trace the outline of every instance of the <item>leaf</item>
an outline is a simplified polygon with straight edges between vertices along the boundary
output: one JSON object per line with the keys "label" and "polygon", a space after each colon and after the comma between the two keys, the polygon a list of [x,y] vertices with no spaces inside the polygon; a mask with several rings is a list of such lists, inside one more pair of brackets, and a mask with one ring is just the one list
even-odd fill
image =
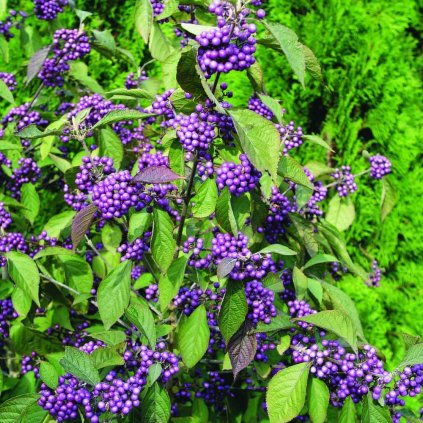
{"label": "leaf", "polygon": [[69,77],[70,76],[81,84],[86,87],[93,92],[102,95],[104,94],[104,90],[102,87],[95,79],[88,75],[88,66],[84,63],[80,61],[72,61],[68,63],[70,67],[69,73]]}
{"label": "leaf", "polygon": [[41,70],[42,67],[50,52],[51,45],[44,47],[39,50],[33,55],[29,61],[27,69],[27,75],[26,86],[31,82],[33,78],[37,76]]}
{"label": "leaf", "polygon": [[280,24],[264,22],[265,27],[270,33],[273,38],[273,42],[279,51],[280,49],[285,55],[292,69],[298,78],[302,86],[305,87],[304,79],[306,66],[303,45],[298,41],[298,37],[294,31]]}
{"label": "leaf", "polygon": [[300,414],[305,402],[306,397],[307,379],[311,363],[301,363],[286,368],[279,371],[270,381],[267,393],[266,402],[270,419],[270,423],[284,423],[290,421]]}
{"label": "leaf", "polygon": [[181,23],[181,27],[188,32],[194,35],[198,35],[205,31],[207,32],[217,28],[213,26],[200,25],[187,23]]}
{"label": "leaf", "polygon": [[77,348],[66,346],[65,349],[65,353],[64,357],[60,360],[60,364],[66,372],[73,374],[77,378],[93,386],[97,385],[100,381],[98,370],[95,368],[93,359],[90,355],[82,351]]}
{"label": "leaf", "polygon": [[316,57],[311,49],[304,45],[302,45],[303,49],[306,67],[307,70],[314,79],[321,80],[323,79],[322,71],[319,63]]}
{"label": "leaf", "polygon": [[226,277],[227,275],[231,273],[235,266],[237,261],[238,260],[234,258],[230,258],[226,257],[221,260],[217,267],[217,275],[218,279],[222,279]]}
{"label": "leaf", "polygon": [[387,177],[382,179],[382,185],[381,208],[381,221],[383,222],[385,219],[393,209],[397,201],[397,195],[394,187]]}
{"label": "leaf", "polygon": [[185,256],[182,256],[172,262],[166,274],[162,275],[159,281],[159,302],[161,310],[165,311],[171,302],[178,292],[179,288],[184,280],[186,266],[189,259]]}
{"label": "leaf", "polygon": [[291,322],[290,317],[286,314],[278,314],[277,316],[272,318],[271,323],[267,324],[263,322],[259,322],[254,332],[260,333],[264,333],[282,330],[287,329],[294,327],[294,324]]}
{"label": "leaf", "polygon": [[293,281],[298,299],[303,300],[308,287],[308,280],[304,273],[298,268],[294,266],[293,273]]}
{"label": "leaf", "polygon": [[141,237],[151,224],[152,220],[151,214],[144,211],[140,211],[142,212],[132,214],[129,221],[128,238],[128,242],[133,242],[136,238]]}
{"label": "leaf", "polygon": [[194,98],[201,100],[205,100],[207,97],[202,84],[200,75],[196,72],[193,72],[197,64],[197,47],[188,46],[183,50],[177,66],[177,73],[176,75],[177,81],[181,88],[186,92],[192,94]]}
{"label": "leaf", "polygon": [[284,291],[284,287],[280,278],[281,277],[274,273],[268,273],[262,281],[263,287],[264,287],[271,290],[276,293],[282,292]]}
{"label": "leaf", "polygon": [[303,267],[303,269],[306,269],[319,264],[337,262],[339,261],[333,256],[328,254],[319,254],[309,259]]}
{"label": "leaf", "polygon": [[39,398],[39,394],[24,394],[7,400],[0,405],[0,421],[3,423],[26,423],[27,420],[24,417],[29,408],[36,404]]}
{"label": "leaf", "polygon": [[337,228],[338,230],[343,231],[347,230],[351,225],[355,218],[355,208],[353,203],[350,197],[343,199],[340,196],[336,195],[331,198],[326,216],[326,220]]}
{"label": "leaf", "polygon": [[362,413],[361,420],[362,423],[392,423],[392,419],[389,412],[387,408],[382,407],[374,402],[370,393],[363,399]]}
{"label": "leaf", "polygon": [[97,208],[94,204],[90,204],[85,207],[77,213],[73,220],[72,225],[72,231],[71,236],[72,240],[73,250],[75,250],[91,226],[94,218],[94,214],[97,212]]}
{"label": "leaf", "polygon": [[302,209],[305,205],[307,205],[311,198],[313,193],[313,190],[302,185],[297,185],[295,191],[295,196],[297,207],[298,210]]}
{"label": "leaf", "polygon": [[74,253],[73,251],[62,247],[47,247],[44,249],[39,251],[32,259],[37,260],[41,258],[49,256],[62,255],[73,255]]}
{"label": "leaf", "polygon": [[66,173],[71,167],[71,165],[67,160],[55,155],[51,153],[49,153],[48,156],[54,163],[57,168],[63,173]]}
{"label": "leaf", "polygon": [[249,79],[251,84],[253,87],[255,92],[260,93],[264,92],[264,78],[263,71],[260,65],[256,60],[247,70],[247,75]]}
{"label": "leaf", "polygon": [[151,5],[150,0],[137,0],[135,11],[135,26],[137,30],[143,39],[145,43],[148,43],[153,24],[153,10]]}
{"label": "leaf", "polygon": [[231,196],[228,187],[225,187],[220,194],[220,195],[216,204],[216,219],[220,226],[227,232],[231,233],[236,237],[238,233],[238,229],[231,203]]}
{"label": "leaf", "polygon": [[155,207],[153,214],[153,221],[154,223],[151,247],[153,258],[159,266],[163,273],[168,269],[172,262],[176,247],[176,242],[173,236],[173,223],[168,213]]}
{"label": "leaf", "polygon": [[412,345],[407,351],[404,358],[400,364],[399,365],[397,369],[401,369],[408,366],[412,366],[416,364],[422,364],[423,362],[423,343],[417,343],[419,344]]}
{"label": "leaf", "polygon": [[121,354],[125,348],[125,341],[124,343],[116,345],[109,347],[104,347],[98,348],[92,352],[91,357],[94,365],[97,370],[107,367],[112,366],[120,366],[126,364]]}
{"label": "leaf", "polygon": [[355,305],[352,299],[344,292],[340,289],[326,282],[322,281],[321,283],[326,295],[329,296],[330,304],[334,309],[342,312],[350,317],[354,323],[358,336],[363,340],[365,340],[364,334],[361,323],[360,318]]}
{"label": "leaf", "polygon": [[1,140],[0,143],[0,151],[17,150],[22,150],[22,146],[21,145],[10,142],[3,140]]}
{"label": "leaf", "polygon": [[8,262],[8,271],[11,278],[20,289],[40,307],[39,296],[39,292],[40,278],[37,266],[33,260],[28,256],[19,252],[11,252],[4,254]]}
{"label": "leaf", "polygon": [[139,120],[148,117],[154,116],[154,114],[148,113],[143,113],[136,110],[124,109],[111,110],[108,114],[107,114],[91,128],[95,130],[117,122]]}
{"label": "leaf", "polygon": [[[185,153],[183,148],[178,140],[174,140],[170,146],[168,158],[169,158],[169,163],[170,167],[176,174],[181,175],[185,175]],[[183,180],[182,176],[177,181],[176,179],[175,184],[180,190],[183,184]],[[176,138],[176,132],[175,135]],[[163,138],[162,141],[163,143]]]}
{"label": "leaf", "polygon": [[191,200],[191,205],[193,202],[192,210],[193,216],[197,218],[204,218],[208,217],[214,213],[215,211],[218,198],[218,193],[217,186],[215,181],[211,179],[206,179],[201,185],[196,194]]}
{"label": "leaf", "polygon": [[134,325],[135,325],[146,338],[151,348],[154,349],[156,344],[156,331],[154,318],[147,304],[143,302],[139,301],[137,302],[133,301],[127,309],[125,313],[126,318]]}
{"label": "leaf", "polygon": [[35,220],[38,215],[40,208],[40,199],[36,190],[32,183],[24,183],[21,188],[21,202],[25,207],[23,214],[28,221],[33,225]]}
{"label": "leaf", "polygon": [[123,145],[122,142],[116,133],[110,127],[106,127],[99,130],[99,152],[100,156],[104,156],[112,158],[116,169],[119,169],[124,155]]}
{"label": "leaf", "polygon": [[248,311],[248,307],[243,282],[234,280],[228,282],[224,299],[221,306],[218,319],[219,328],[225,341],[227,345],[234,334],[235,334],[243,323]]}
{"label": "leaf", "polygon": [[316,135],[302,135],[302,138],[320,146],[326,149],[326,150],[333,151],[333,150],[329,144],[320,137]]}
{"label": "leaf", "polygon": [[308,278],[308,282],[307,287],[308,290],[318,302],[320,304],[322,303],[323,297],[323,291],[322,284],[317,280]]}
{"label": "leaf", "polygon": [[113,90],[106,93],[106,97],[109,98],[118,95],[128,97],[132,97],[132,98],[153,100],[155,97],[148,91],[144,89],[136,88],[129,89],[123,88],[118,88]]}
{"label": "leaf", "polygon": [[90,16],[92,16],[92,13],[90,12],[77,9],[75,9],[75,12],[79,19],[81,24]]}
{"label": "leaf", "polygon": [[58,129],[53,129],[49,130],[47,129],[44,131],[39,130],[36,124],[31,124],[27,126],[26,126],[18,132],[16,134],[19,138],[32,139],[38,139],[46,137],[53,135],[61,135],[62,131]]}
{"label": "leaf", "polygon": [[353,322],[349,316],[338,310],[326,310],[318,313],[295,319],[293,320],[298,320],[310,323],[317,326],[332,332],[343,339],[352,347],[354,351],[357,351],[357,332]]}
{"label": "leaf", "polygon": [[279,161],[278,170],[278,175],[279,175],[291,181],[308,188],[314,190],[314,188],[312,184],[305,173],[303,167],[294,159],[288,156],[282,156]]}
{"label": "leaf", "polygon": [[12,299],[13,307],[20,317],[26,317],[30,310],[32,305],[32,298],[27,294],[20,288],[19,287],[15,287],[12,294],[11,299]]}
{"label": "leaf", "polygon": [[109,330],[109,331],[90,333],[90,337],[100,340],[107,344],[107,345],[112,346],[120,344],[126,340],[126,336],[124,332],[116,330]]}
{"label": "leaf", "polygon": [[169,421],[170,417],[171,404],[169,396],[165,388],[156,382],[152,386],[142,391],[142,402],[143,406],[141,409],[142,421],[146,423],[165,423]]}
{"label": "leaf", "polygon": [[112,34],[110,30],[99,31],[97,30],[92,30],[95,39],[93,43],[92,42],[93,47],[100,51],[110,52],[111,56],[116,54],[116,43]]}
{"label": "leaf", "polygon": [[323,423],[326,421],[327,411],[329,404],[329,396],[330,398],[329,390],[327,386],[322,380],[312,377],[310,381],[309,388],[309,413],[312,423]]}
{"label": "leaf", "polygon": [[251,330],[253,327],[250,321],[246,320],[244,324],[239,329],[231,339],[228,344],[227,347],[232,367],[232,371],[235,379],[239,373],[249,365],[254,358],[257,350],[257,341],[255,333]]}
{"label": "leaf", "polygon": [[273,244],[264,248],[257,253],[263,254],[272,253],[273,253],[286,256],[297,255],[297,252],[283,245],[279,244]]}
{"label": "leaf", "polygon": [[133,179],[134,182],[139,182],[149,184],[160,184],[169,183],[175,180],[183,178],[183,177],[177,174],[170,169],[166,166],[152,166],[140,170],[137,174]]}
{"label": "leaf", "polygon": [[272,123],[263,117],[250,110],[237,110],[228,112],[233,120],[240,142],[242,149],[247,155],[252,164],[263,173],[268,172],[271,176],[273,180],[276,180],[280,149],[280,136],[278,131]]}
{"label": "leaf", "polygon": [[79,292],[80,294],[85,293],[89,293],[92,288],[93,282],[93,274],[90,266],[83,258],[76,255],[62,255],[58,257],[63,266],[66,281],[69,286]]}
{"label": "leaf", "polygon": [[14,104],[14,98],[12,93],[6,84],[1,78],[0,80],[0,97],[12,104]]}
{"label": "leaf", "polygon": [[51,363],[44,361],[42,361],[39,370],[39,374],[41,379],[46,385],[52,389],[56,389],[58,385],[58,379],[59,375],[56,369]]}
{"label": "leaf", "polygon": [[352,397],[347,397],[345,400],[344,404],[341,411],[339,415],[339,423],[356,423],[356,415],[354,403],[351,398]]}
{"label": "leaf", "polygon": [[49,220],[45,226],[44,229],[48,234],[51,237],[59,238],[62,232],[67,232],[66,230],[71,227],[74,218],[77,212],[73,211],[66,211],[56,215],[49,219]]}
{"label": "leaf", "polygon": [[307,221],[303,218],[295,214],[290,214],[290,218],[294,225],[295,230],[298,234],[304,245],[309,255],[313,257],[317,252],[319,248],[319,245],[317,241],[315,236],[314,227],[312,223]]}
{"label": "leaf", "polygon": [[405,345],[405,349],[407,350],[412,346],[421,342],[421,337],[419,336],[414,336],[406,333],[402,333],[403,340]]}
{"label": "leaf", "polygon": [[111,272],[100,284],[97,294],[97,299],[100,316],[106,330],[110,328],[124,313],[129,303],[130,295],[131,273],[132,262],[128,260],[121,263],[115,268]]}
{"label": "leaf", "polygon": [[103,245],[106,250],[113,252],[120,246],[122,238],[122,233],[120,229],[117,225],[112,225],[108,223],[101,229],[101,240]]}
{"label": "leaf", "polygon": [[199,305],[190,316],[182,320],[177,335],[178,345],[184,364],[189,368],[194,367],[207,351],[210,337],[210,330],[208,324],[206,312],[204,305]]}
{"label": "leaf", "polygon": [[258,94],[258,96],[263,104],[267,106],[272,112],[276,119],[278,123],[283,123],[283,117],[282,108],[279,102],[271,97],[263,94]]}
{"label": "leaf", "polygon": [[280,355],[283,355],[290,346],[291,342],[291,338],[289,335],[286,335],[282,336],[280,341],[279,343],[276,347],[277,350]]}
{"label": "leaf", "polygon": [[163,32],[160,26],[156,23],[154,23],[150,34],[149,45],[149,49],[152,57],[160,62],[164,62],[174,51],[169,41]]}
{"label": "leaf", "polygon": [[162,372],[162,367],[160,363],[155,363],[151,365],[148,370],[147,381],[147,386],[152,386],[157,380],[160,376]]}

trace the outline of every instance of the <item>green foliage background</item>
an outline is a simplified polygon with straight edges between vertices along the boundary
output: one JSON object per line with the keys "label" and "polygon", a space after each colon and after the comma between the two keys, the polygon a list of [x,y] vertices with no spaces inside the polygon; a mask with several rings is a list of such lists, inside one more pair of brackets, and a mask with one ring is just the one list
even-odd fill
{"label": "green foliage background", "polygon": [[[269,94],[280,99],[287,112],[287,117],[303,127],[306,134],[319,134],[331,143],[336,153],[334,165],[343,163],[352,165],[355,172],[366,168],[362,150],[387,155],[393,163],[394,174],[389,178],[397,191],[398,202],[382,226],[379,211],[381,185],[362,181],[359,186],[360,195],[355,195],[356,221],[346,235],[354,258],[369,271],[372,259],[377,258],[384,271],[381,287],[373,290],[352,277],[345,278],[341,285],[356,301],[368,340],[382,351],[390,364],[397,363],[403,353],[402,332],[417,334],[422,333],[423,309],[421,302],[423,271],[423,215],[420,202],[423,197],[422,132],[421,58],[421,30],[422,22],[418,0],[395,2],[384,0],[363,1],[358,0],[270,0],[266,7],[268,20],[280,22],[296,31],[301,41],[311,48],[321,63],[325,79],[324,83],[308,80],[306,90],[296,80],[285,58],[264,50],[259,50],[258,59],[264,69]],[[93,12],[91,28],[111,29],[119,46],[131,52],[137,63],[146,63],[150,58],[133,26],[134,1],[112,0],[76,0],[76,7]],[[17,37],[11,43],[10,63],[2,66],[2,71],[15,71],[19,63],[18,81],[22,82],[28,58],[40,47],[48,43],[55,28],[48,24],[36,22],[40,36],[29,33],[30,42],[24,43]],[[128,61],[108,59],[93,51],[88,61],[90,75],[108,89],[122,86],[128,72],[137,70]],[[245,89],[246,75],[234,73],[226,79],[234,93],[234,104],[245,104],[252,93]],[[57,26],[68,27],[76,25],[75,16],[69,10],[60,16]],[[32,1],[9,1],[9,7],[32,11]],[[33,90],[21,89],[16,92],[16,102],[20,104],[29,99]],[[153,63],[147,67],[151,75],[159,74]],[[28,25],[35,23],[30,17]]]}

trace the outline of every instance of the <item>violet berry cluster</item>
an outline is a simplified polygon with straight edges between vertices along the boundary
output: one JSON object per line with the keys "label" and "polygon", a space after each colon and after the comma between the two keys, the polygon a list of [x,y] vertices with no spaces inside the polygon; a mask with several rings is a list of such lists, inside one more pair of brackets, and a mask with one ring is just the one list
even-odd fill
{"label": "violet berry cluster", "polygon": [[34,0],[34,12],[38,19],[49,21],[54,20],[59,13],[63,12],[64,7],[68,5],[68,0]]}
{"label": "violet berry cluster", "polygon": [[343,165],[340,169],[338,167],[335,172],[331,174],[336,184],[336,188],[340,197],[346,197],[350,194],[354,193],[358,188],[354,176],[351,172],[350,166]]}
{"label": "violet berry cluster", "polygon": [[370,176],[374,179],[381,179],[392,171],[391,169],[392,165],[390,161],[385,157],[381,155],[377,154],[379,155],[370,156],[369,161],[371,165],[371,169]]}
{"label": "violet berry cluster", "polygon": [[261,174],[250,162],[245,154],[241,154],[239,157],[241,164],[236,164],[232,162],[225,162],[216,170],[217,178],[216,180],[219,190],[223,190],[227,186],[232,195],[239,196],[243,193],[252,191],[256,186],[260,180]]}
{"label": "violet berry cluster", "polygon": [[13,74],[4,72],[0,72],[0,78],[6,85],[9,89],[10,91],[14,91],[17,86],[17,82],[15,77]]}

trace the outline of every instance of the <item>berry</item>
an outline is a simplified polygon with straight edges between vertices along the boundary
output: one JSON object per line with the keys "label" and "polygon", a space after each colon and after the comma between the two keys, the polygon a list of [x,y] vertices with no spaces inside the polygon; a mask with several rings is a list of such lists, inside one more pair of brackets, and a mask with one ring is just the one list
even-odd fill
{"label": "berry", "polygon": [[374,179],[381,179],[386,175],[390,173],[391,173],[391,168],[392,164],[391,163],[387,158],[383,156],[378,154],[369,158],[369,161],[371,165],[371,169],[370,176]]}

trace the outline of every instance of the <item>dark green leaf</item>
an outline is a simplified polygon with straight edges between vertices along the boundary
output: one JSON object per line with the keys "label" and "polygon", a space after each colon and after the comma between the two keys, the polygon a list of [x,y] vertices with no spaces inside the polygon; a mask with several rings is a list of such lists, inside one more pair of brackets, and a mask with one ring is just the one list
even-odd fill
{"label": "dark green leaf", "polygon": [[141,407],[142,421],[146,423],[165,423],[169,421],[170,417],[170,413],[171,405],[169,396],[165,388],[156,382],[150,387],[142,391],[142,399],[143,407]]}
{"label": "dark green leaf", "polygon": [[305,173],[303,167],[294,159],[288,156],[281,156],[278,167],[278,174],[283,177],[289,180],[298,184],[306,187],[310,189],[315,189]]}
{"label": "dark green leaf", "polygon": [[354,403],[351,398],[352,397],[347,397],[341,410],[339,416],[339,423],[356,423],[356,415]]}
{"label": "dark green leaf", "polygon": [[231,196],[227,187],[225,187],[220,194],[216,206],[216,219],[220,226],[227,232],[231,233],[235,236],[239,235],[238,234],[238,229],[236,221],[231,204]]}
{"label": "dark green leaf", "polygon": [[153,214],[153,222],[154,222],[151,248],[153,257],[154,259],[164,273],[168,269],[172,262],[176,246],[176,242],[173,236],[173,223],[168,213],[155,207]]}
{"label": "dark green leaf", "polygon": [[137,0],[135,11],[135,25],[137,30],[142,37],[145,43],[148,43],[153,24],[153,10],[151,5],[150,0]]}
{"label": "dark green leaf", "polygon": [[319,264],[337,262],[339,261],[336,258],[331,255],[327,254],[319,254],[309,259],[303,267],[303,269],[306,269]]}
{"label": "dark green leaf", "polygon": [[154,318],[147,304],[143,302],[139,301],[133,301],[127,309],[125,313],[126,318],[134,325],[145,335],[151,348],[154,349],[156,342],[156,331]]}
{"label": "dark green leaf", "polygon": [[0,405],[0,421],[3,423],[26,423],[27,421],[25,418],[27,412],[32,406],[36,405],[39,398],[39,394],[25,394],[9,399]]}
{"label": "dark green leaf", "polygon": [[59,375],[56,369],[51,363],[42,360],[39,370],[40,377],[43,382],[48,386],[53,389],[57,389],[56,388],[58,384],[58,379]]}
{"label": "dark green leaf", "polygon": [[122,354],[125,348],[125,343],[120,344],[109,347],[105,347],[97,348],[91,355],[93,363],[96,369],[100,370],[100,369],[111,366],[120,366],[125,364]]}
{"label": "dark green leaf", "polygon": [[326,384],[322,380],[312,377],[310,381],[309,388],[309,413],[312,423],[323,423],[326,421],[327,411],[329,403],[329,390]]}
{"label": "dark green leaf", "polygon": [[279,244],[273,244],[266,247],[259,251],[260,255],[261,254],[273,253],[285,256],[297,255],[297,252],[283,245]]}
{"label": "dark green leaf", "polygon": [[98,371],[94,365],[94,361],[90,355],[82,351],[77,348],[71,347],[65,347],[65,353],[64,357],[59,361],[64,370],[73,374],[77,378],[94,386],[100,382],[100,379]]}
{"label": "dark green leaf", "polygon": [[208,217],[214,213],[216,206],[218,198],[218,193],[216,184],[214,180],[210,179],[206,179],[201,185],[195,196],[191,199],[193,216],[197,218],[204,218]]}
{"label": "dark green leaf", "polygon": [[374,402],[370,393],[364,398],[363,403],[361,421],[361,423],[392,423],[392,419],[389,412],[387,408],[382,407]]}
{"label": "dark green leaf", "polygon": [[107,344],[107,345],[112,346],[120,344],[126,340],[126,336],[124,332],[116,330],[111,330],[109,331],[99,332],[90,334],[90,337],[100,340]]}

